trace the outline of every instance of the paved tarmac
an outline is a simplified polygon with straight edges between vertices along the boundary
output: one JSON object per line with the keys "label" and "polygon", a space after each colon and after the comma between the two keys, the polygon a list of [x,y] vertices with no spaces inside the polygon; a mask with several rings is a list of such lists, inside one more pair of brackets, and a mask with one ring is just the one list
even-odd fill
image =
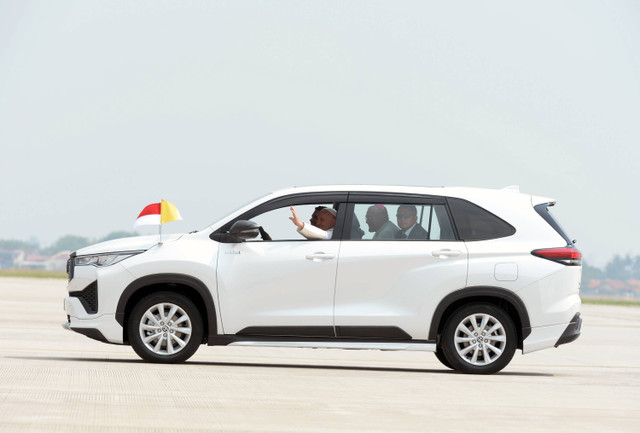
{"label": "paved tarmac", "polygon": [[484,377],[458,374],[443,367],[432,353],[202,346],[189,362],[179,365],[144,364],[129,347],[103,344],[60,328],[66,317],[62,309],[66,280],[0,278],[0,432],[119,432],[165,433],[184,432],[455,432],[470,431],[495,432],[640,432],[640,308],[583,305],[583,336],[571,344],[526,355],[516,354],[511,364],[499,374]]}

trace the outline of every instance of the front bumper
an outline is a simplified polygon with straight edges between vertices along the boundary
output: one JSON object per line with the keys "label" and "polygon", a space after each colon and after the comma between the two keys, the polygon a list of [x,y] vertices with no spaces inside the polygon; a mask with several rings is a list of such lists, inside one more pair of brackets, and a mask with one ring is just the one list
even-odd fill
{"label": "front bumper", "polygon": [[77,332],[88,337],[99,341],[117,344],[123,344],[123,327],[115,320],[115,314],[105,314],[99,315],[87,313],[81,301],[78,297],[68,297],[64,299],[64,309],[68,317],[68,322],[62,324],[63,328]]}
{"label": "front bumper", "polygon": [[92,328],[75,328],[71,326],[71,322],[62,323],[62,327],[67,330],[73,331],[79,333],[88,337],[95,340],[106,343],[110,343],[102,333],[98,329]]}

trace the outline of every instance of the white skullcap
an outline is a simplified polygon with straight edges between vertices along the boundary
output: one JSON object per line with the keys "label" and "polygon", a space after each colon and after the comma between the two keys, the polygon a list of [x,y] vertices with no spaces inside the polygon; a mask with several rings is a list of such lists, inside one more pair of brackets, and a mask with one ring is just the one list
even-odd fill
{"label": "white skullcap", "polygon": [[335,209],[331,208],[325,208],[320,211],[326,211],[330,213],[335,217],[337,216],[337,211]]}

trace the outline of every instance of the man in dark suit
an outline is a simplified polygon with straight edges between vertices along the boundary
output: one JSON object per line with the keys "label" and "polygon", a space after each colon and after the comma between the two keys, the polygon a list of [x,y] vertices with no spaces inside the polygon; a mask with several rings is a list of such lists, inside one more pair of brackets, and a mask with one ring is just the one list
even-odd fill
{"label": "man in dark suit", "polygon": [[402,205],[398,207],[397,214],[397,220],[400,231],[395,235],[396,239],[417,239],[428,240],[428,233],[421,225],[417,223],[417,208],[413,205]]}

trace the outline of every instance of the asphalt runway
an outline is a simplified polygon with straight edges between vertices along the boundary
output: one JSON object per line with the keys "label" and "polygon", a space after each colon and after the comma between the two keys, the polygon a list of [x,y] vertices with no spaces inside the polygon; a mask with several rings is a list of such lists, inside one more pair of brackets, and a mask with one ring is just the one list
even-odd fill
{"label": "asphalt runway", "polygon": [[460,375],[443,367],[432,353],[202,346],[189,362],[179,365],[144,364],[129,347],[103,344],[60,328],[66,318],[63,308],[66,280],[0,278],[0,432],[144,432],[164,433],[185,432],[455,432],[470,431],[495,432],[640,432],[640,308],[583,305],[583,336],[571,344],[526,355],[516,354],[511,364],[499,374],[488,376]]}

